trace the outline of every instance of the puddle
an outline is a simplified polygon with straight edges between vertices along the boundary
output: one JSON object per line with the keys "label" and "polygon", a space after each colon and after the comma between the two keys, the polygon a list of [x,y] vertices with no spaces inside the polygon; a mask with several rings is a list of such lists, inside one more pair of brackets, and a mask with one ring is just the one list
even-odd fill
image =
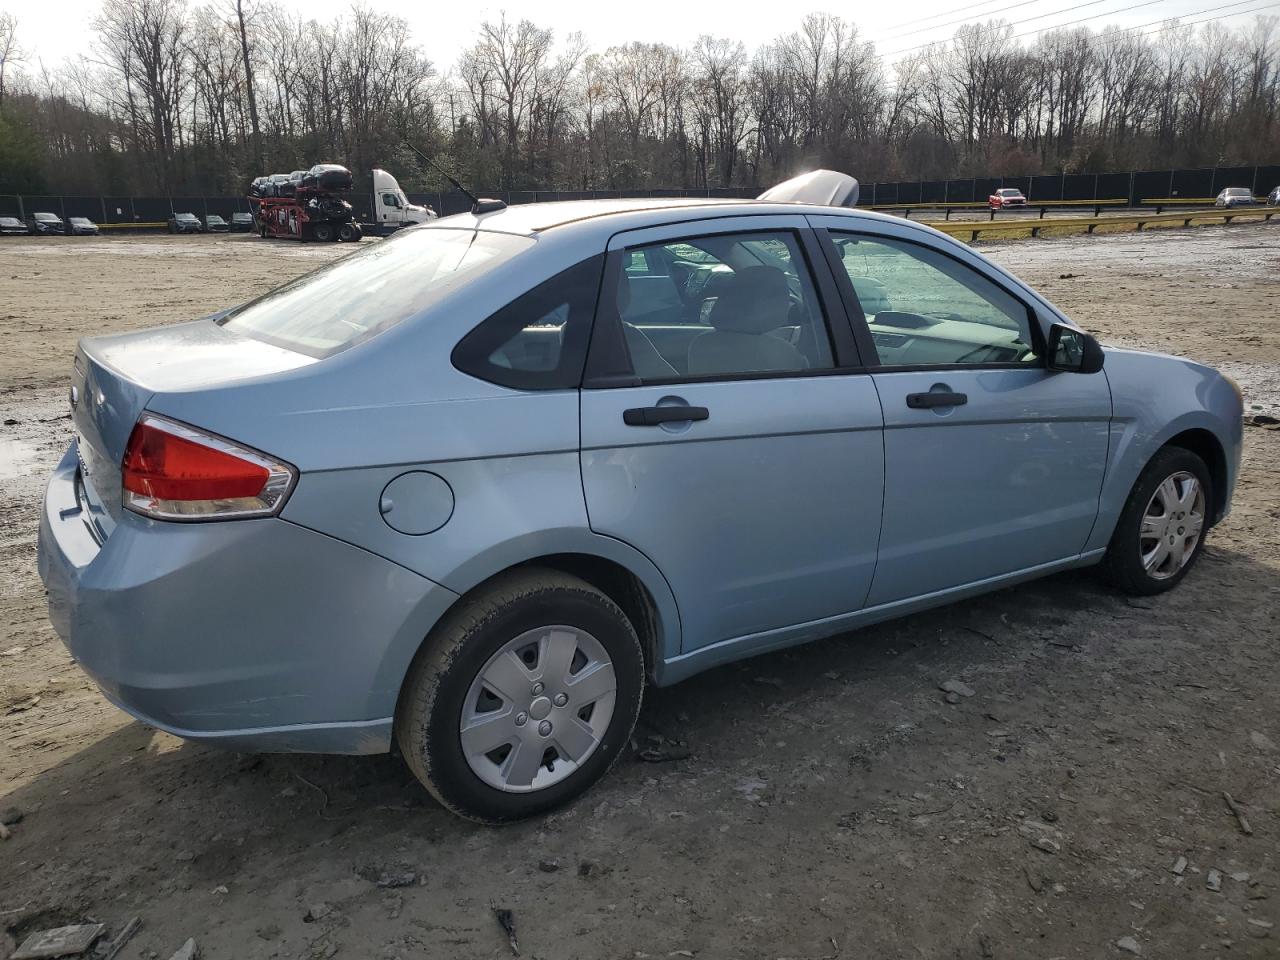
{"label": "puddle", "polygon": [[36,444],[24,440],[0,438],[0,481],[27,476],[37,472],[43,459]]}

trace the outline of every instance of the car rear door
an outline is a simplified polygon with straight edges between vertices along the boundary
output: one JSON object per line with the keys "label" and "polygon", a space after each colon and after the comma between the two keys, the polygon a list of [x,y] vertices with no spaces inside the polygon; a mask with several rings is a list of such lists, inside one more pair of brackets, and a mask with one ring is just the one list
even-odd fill
{"label": "car rear door", "polygon": [[1017,285],[964,248],[908,228],[838,217],[812,217],[814,226],[827,229],[823,239],[864,355],[875,355],[873,377],[885,412],[885,505],[877,568],[867,604],[876,605],[929,594],[1069,561],[1081,553],[1095,521],[1107,454],[1111,399],[1106,375],[1050,372],[1042,360],[1045,321]]}
{"label": "car rear door", "polygon": [[[732,217],[621,233],[611,240],[581,402],[581,464],[591,529],[627,542],[645,553],[668,579],[679,607],[684,651],[748,637],[765,646],[773,632],[857,610],[864,604],[874,569],[883,491],[882,417],[873,382],[861,365],[840,298],[812,234],[801,216]],[[678,264],[661,280],[660,263]]]}

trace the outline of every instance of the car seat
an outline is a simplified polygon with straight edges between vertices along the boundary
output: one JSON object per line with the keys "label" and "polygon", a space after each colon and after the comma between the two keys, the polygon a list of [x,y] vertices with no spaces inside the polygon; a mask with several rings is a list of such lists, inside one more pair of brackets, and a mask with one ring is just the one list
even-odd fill
{"label": "car seat", "polygon": [[725,285],[709,313],[709,322],[714,329],[694,339],[689,345],[688,372],[691,377],[757,372],[801,370],[809,367],[805,357],[795,345],[769,333],[789,323],[791,302],[786,275],[778,267],[754,266],[737,271],[732,282]]}

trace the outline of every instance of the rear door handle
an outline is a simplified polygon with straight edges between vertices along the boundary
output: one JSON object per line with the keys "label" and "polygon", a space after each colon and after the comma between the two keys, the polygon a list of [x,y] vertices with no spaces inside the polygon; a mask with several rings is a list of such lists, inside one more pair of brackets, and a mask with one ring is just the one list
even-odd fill
{"label": "rear door handle", "polygon": [[907,407],[915,409],[922,409],[946,406],[956,406],[966,404],[968,399],[966,393],[952,392],[931,391],[908,394],[906,398]]}
{"label": "rear door handle", "polygon": [[670,423],[708,420],[710,411],[706,407],[678,405],[657,406],[630,408],[623,411],[624,424],[631,426],[656,426],[666,423]]}

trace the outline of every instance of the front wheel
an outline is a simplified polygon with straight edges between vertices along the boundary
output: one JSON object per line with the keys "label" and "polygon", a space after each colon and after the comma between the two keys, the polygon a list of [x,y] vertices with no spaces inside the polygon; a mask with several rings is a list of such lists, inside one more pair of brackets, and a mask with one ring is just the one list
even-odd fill
{"label": "front wheel", "polygon": [[359,226],[352,222],[344,222],[339,229],[339,239],[343,241],[350,242],[359,241],[362,237],[362,232]]}
{"label": "front wheel", "polygon": [[313,230],[313,235],[315,240],[323,242],[333,241],[336,237],[336,234],[332,225],[328,223],[315,223]]}
{"label": "front wheel", "polygon": [[414,662],[404,686],[396,720],[396,739],[411,770],[443,805],[463,817],[486,823],[510,821],[541,813],[580,795],[608,771],[628,741],[639,711],[644,681],[643,656],[635,630],[623,611],[605,594],[576,577],[549,570],[528,569],[504,575],[477,597],[464,601],[442,621]]}
{"label": "front wheel", "polygon": [[1134,595],[1153,595],[1172,589],[1184,578],[1202,551],[1213,501],[1210,474],[1203,460],[1193,452],[1179,447],[1165,447],[1154,456],[1137,480],[1122,511],[1102,565],[1102,573],[1117,588]]}

